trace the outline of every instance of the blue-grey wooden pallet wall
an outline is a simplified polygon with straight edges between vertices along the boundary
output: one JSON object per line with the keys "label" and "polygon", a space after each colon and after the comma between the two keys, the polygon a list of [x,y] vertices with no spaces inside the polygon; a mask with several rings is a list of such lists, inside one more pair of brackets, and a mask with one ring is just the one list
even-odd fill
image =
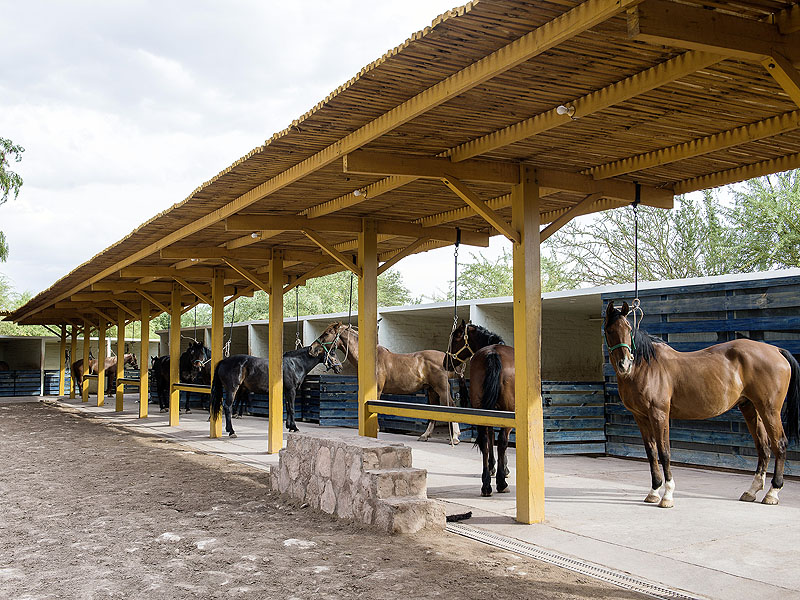
{"label": "blue-grey wooden pallet wall", "polygon": [[[718,343],[743,337],[748,337],[784,348],[797,355],[800,350],[800,276],[765,280],[742,281],[640,291],[640,297],[645,316],[641,328],[660,337],[677,351],[695,351]],[[704,421],[672,421],[670,431],[672,461],[698,465],[754,470],[756,463],[755,447],[739,409],[734,409],[715,418]],[[629,411],[620,403],[615,373],[608,361],[607,348],[604,344],[605,361],[604,370],[606,398],[606,453],[611,456],[644,457],[645,453],[639,431]],[[791,446],[786,469],[787,474],[800,474],[800,446]],[[632,302],[631,293],[614,293],[602,295],[604,311],[609,300]]]}

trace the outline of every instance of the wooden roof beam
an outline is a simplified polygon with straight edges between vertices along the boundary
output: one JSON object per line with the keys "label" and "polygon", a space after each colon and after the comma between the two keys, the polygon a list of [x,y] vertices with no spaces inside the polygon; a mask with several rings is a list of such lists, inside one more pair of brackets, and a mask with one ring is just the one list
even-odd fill
{"label": "wooden roof beam", "polygon": [[167,282],[156,282],[144,285],[137,284],[129,281],[102,281],[91,284],[91,291],[98,291],[125,292],[138,292],[140,289],[148,292],[162,292],[166,293],[171,292],[172,284]]}
{"label": "wooden roof beam", "polygon": [[245,247],[252,244],[257,243],[276,236],[284,232],[281,230],[260,230],[252,232],[249,236],[243,236],[229,241],[223,246],[229,250],[233,250]]}
{"label": "wooden roof beam", "polygon": [[717,172],[712,174],[685,180],[675,184],[675,194],[681,194],[726,185],[769,174],[800,168],[800,153],[789,155],[767,161],[763,161],[746,166]]}
{"label": "wooden roof beam", "polygon": [[660,0],[647,0],[628,12],[628,34],[630,38],[650,43],[723,54],[743,60],[760,62],[796,104],[800,107],[800,74],[796,71],[800,64],[800,31],[783,35],[777,25],[755,21],[698,7],[693,7]]}
{"label": "wooden roof beam", "polygon": [[265,282],[253,273],[236,261],[230,258],[222,258],[223,261],[246,280],[255,286],[259,288],[268,294],[271,294],[271,282]]}
{"label": "wooden roof beam", "polygon": [[137,312],[135,312],[121,302],[112,298],[111,301],[114,304],[119,308],[130,315],[135,319],[133,320],[139,320],[140,316]]}
{"label": "wooden roof beam", "polygon": [[458,179],[453,177],[443,177],[442,182],[473,209],[479,215],[499,232],[512,241],[517,243],[521,243],[521,237],[519,232],[515,231],[510,224],[490,207],[478,196]]}
{"label": "wooden roof beam", "polygon": [[[230,217],[226,220],[226,230],[247,230],[268,223],[279,223],[286,230],[326,232],[359,233],[361,229],[361,220],[357,218],[335,217],[322,217],[314,220],[303,216],[278,216],[255,214],[241,214]],[[456,228],[447,227],[432,227],[424,229],[418,225],[399,221],[375,220],[378,233],[412,238],[425,237],[455,243],[457,236]],[[484,247],[488,246],[488,234],[482,232],[470,230],[461,230],[461,243]]]}
{"label": "wooden roof beam", "polygon": [[751,124],[672,146],[618,160],[586,170],[583,174],[590,175],[595,179],[602,179],[664,165],[777,135],[800,128],[800,111],[793,111]]}
{"label": "wooden roof beam", "polygon": [[170,311],[166,304],[164,304],[157,299],[151,295],[146,291],[139,289],[138,292],[143,298],[147,299],[150,303],[159,308],[163,312],[170,313]]}
{"label": "wooden roof beam", "polygon": [[786,35],[800,30],[800,4],[795,4],[790,7],[770,16],[769,22],[776,24],[780,33]]}
{"label": "wooden roof beam", "polygon": [[[269,261],[272,256],[272,249],[241,248],[234,250],[230,250],[224,247],[169,247],[161,250],[160,254],[163,259],[174,259],[194,257],[202,260],[209,259],[221,260],[227,258],[237,260],[256,260],[264,262]],[[299,250],[283,250],[285,265],[290,262],[333,263],[332,259],[318,252]]]}
{"label": "wooden roof beam", "polygon": [[397,251],[389,258],[384,261],[378,268],[377,272],[379,276],[404,258],[412,254],[422,247],[427,243],[431,241],[429,238],[419,238],[409,245]]}
{"label": "wooden roof beam", "polygon": [[330,244],[315,230],[309,228],[302,230],[304,234],[343,267],[351,271],[359,277],[362,277],[362,269],[355,264],[337,250]]}
{"label": "wooden roof beam", "polygon": [[173,277],[174,280],[200,300],[202,300],[204,304],[211,305],[212,303],[210,297],[203,293],[203,291],[197,286],[193,284],[188,282],[180,277]]}

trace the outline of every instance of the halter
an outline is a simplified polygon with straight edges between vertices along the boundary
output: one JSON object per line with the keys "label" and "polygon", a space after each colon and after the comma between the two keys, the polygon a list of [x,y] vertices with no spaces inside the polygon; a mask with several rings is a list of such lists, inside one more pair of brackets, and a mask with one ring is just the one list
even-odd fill
{"label": "halter", "polygon": [[609,355],[615,350],[619,348],[627,348],[633,355],[635,351],[635,345],[633,331],[632,329],[631,334],[631,345],[624,343],[619,343],[613,346],[610,346],[607,336],[607,332],[604,331],[604,336],[608,349]]}
{"label": "halter", "polygon": [[[314,341],[324,348],[326,352],[326,365],[330,355],[335,354],[337,347],[337,342],[340,340],[342,332],[351,329],[351,325],[349,324],[345,327],[337,328],[337,332],[333,340],[326,342],[321,341],[320,337],[316,338]],[[349,354],[349,343],[345,347],[345,358],[343,362],[347,361]]]}
{"label": "halter", "polygon": [[[458,361],[459,366],[464,365],[471,360],[475,353],[469,345],[468,334],[468,329],[469,325],[465,323],[464,334],[464,345],[455,352],[449,350],[444,353],[451,358],[451,361]],[[469,357],[466,359],[461,359],[458,355],[466,349],[469,351]],[[452,336],[457,328],[455,326],[449,337],[452,345]]]}

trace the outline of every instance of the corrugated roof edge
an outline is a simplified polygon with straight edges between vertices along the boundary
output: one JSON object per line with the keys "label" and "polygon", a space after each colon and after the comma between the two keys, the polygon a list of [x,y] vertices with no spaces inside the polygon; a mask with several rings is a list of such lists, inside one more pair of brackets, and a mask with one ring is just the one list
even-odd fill
{"label": "corrugated roof edge", "polygon": [[20,314],[24,314],[28,305],[35,306],[39,298],[47,293],[78,270],[84,267],[103,255],[111,249],[121,244],[139,232],[145,227],[192,200],[194,196],[244,162],[287,134],[356,82],[365,75],[382,64],[389,58],[396,55],[415,41],[423,38],[439,25],[450,19],[463,15],[471,11],[473,7],[479,4],[480,0],[473,0],[464,5],[455,7],[433,19],[431,25],[414,33],[402,43],[386,52],[379,58],[365,66],[353,77],[335,90],[284,129],[274,134],[260,146],[255,148],[221,171],[216,175],[196,188],[183,200],[178,202],[144,222],[115,243],[101,251],[60,278],[50,286],[40,292],[25,304],[6,316],[5,320],[13,321]]}

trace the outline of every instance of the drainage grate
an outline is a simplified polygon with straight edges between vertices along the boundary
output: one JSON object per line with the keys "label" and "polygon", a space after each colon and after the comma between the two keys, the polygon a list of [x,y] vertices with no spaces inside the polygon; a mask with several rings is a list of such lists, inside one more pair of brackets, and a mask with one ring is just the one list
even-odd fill
{"label": "drainage grate", "polygon": [[704,600],[700,597],[689,595],[663,586],[639,579],[630,575],[578,559],[561,555],[518,540],[490,533],[457,522],[447,523],[446,530],[450,532],[499,548],[507,550],[608,582],[625,589],[641,593],[654,598],[665,600]]}

